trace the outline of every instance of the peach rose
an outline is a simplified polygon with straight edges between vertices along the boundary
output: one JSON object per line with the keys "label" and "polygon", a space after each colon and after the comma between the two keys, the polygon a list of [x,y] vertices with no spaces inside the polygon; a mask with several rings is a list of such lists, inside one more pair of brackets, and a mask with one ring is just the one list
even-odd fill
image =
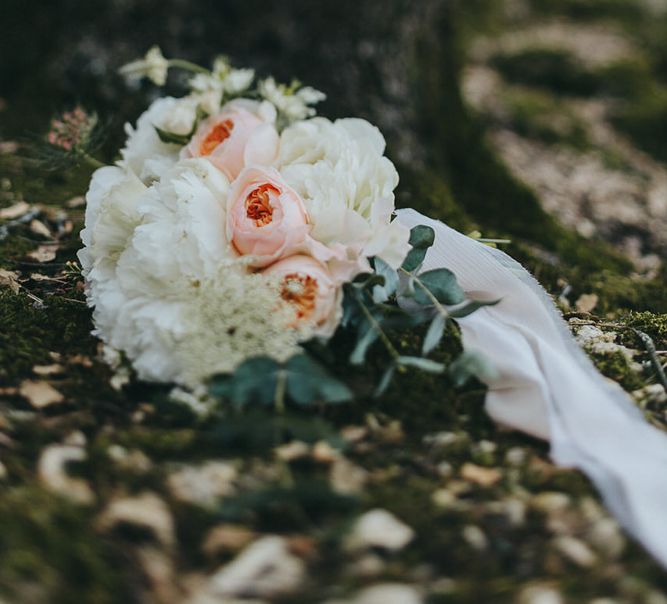
{"label": "peach rose", "polygon": [[316,334],[327,337],[332,335],[336,328],[340,315],[340,291],[326,266],[309,256],[303,255],[295,255],[279,261],[267,268],[262,273],[268,275],[278,275],[281,279],[281,297],[294,306],[297,317],[297,322],[304,321],[311,322],[316,328]]}
{"label": "peach rose", "polygon": [[310,229],[307,212],[299,195],[287,185],[277,170],[270,168],[249,167],[242,171],[234,183],[228,197],[227,216],[227,237],[240,255],[253,257],[249,259],[249,266],[264,267],[281,258],[301,250],[305,243]]}
{"label": "peach rose", "polygon": [[236,178],[243,168],[250,163],[271,164],[277,152],[279,138],[274,126],[270,120],[271,115],[261,110],[261,106],[257,103],[257,111],[251,111],[255,107],[250,102],[232,101],[224,106],[220,112],[207,118],[201,122],[188,145],[183,148],[180,158],[193,157],[206,157],[232,181]]}

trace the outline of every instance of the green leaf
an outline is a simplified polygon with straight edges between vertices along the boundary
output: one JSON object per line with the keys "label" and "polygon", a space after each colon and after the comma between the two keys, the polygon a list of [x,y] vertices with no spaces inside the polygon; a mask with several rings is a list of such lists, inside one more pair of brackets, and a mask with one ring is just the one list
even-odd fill
{"label": "green leaf", "polygon": [[351,354],[349,360],[352,365],[360,365],[364,363],[367,350],[377,339],[380,333],[373,325],[366,321],[364,324],[366,328],[362,333],[361,328],[359,334],[360,334],[354,349]]}
{"label": "green leaf", "polygon": [[432,305],[433,301],[424,290],[425,287],[439,303],[449,305],[459,304],[465,301],[465,293],[458,283],[454,274],[449,269],[441,268],[422,273],[415,278],[416,282],[414,298],[417,303],[424,305]]}
{"label": "green leaf", "polygon": [[396,364],[392,363],[385,371],[382,376],[372,396],[375,398],[382,396],[387,389],[392,380],[396,370]]}
{"label": "green leaf", "polygon": [[448,368],[449,376],[456,387],[460,387],[464,385],[472,378],[477,378],[484,382],[497,376],[497,371],[482,354],[476,351],[464,351]]}
{"label": "green leaf", "polygon": [[422,349],[422,354],[425,356],[429,354],[432,350],[438,346],[443,336],[446,324],[446,319],[442,314],[438,313],[431,322],[424,339]]}
{"label": "green leaf", "polygon": [[175,144],[183,146],[189,143],[192,134],[183,135],[167,131],[155,126],[154,127],[160,139],[163,143],[171,144]]}
{"label": "green leaf", "polygon": [[228,398],[234,405],[241,407],[249,405],[273,405],[276,401],[279,383],[284,383],[287,396],[295,403],[305,405],[318,401],[334,403],[352,400],[352,393],[344,384],[332,376],[321,366],[306,355],[292,356],[283,366],[269,357],[255,357],[247,360],[239,366],[233,374],[215,377],[210,386],[210,391],[213,396]]}
{"label": "green leaf", "polygon": [[226,397],[234,404],[241,407],[250,404],[270,405],[274,403],[277,384],[278,374],[281,369],[280,365],[272,359],[267,357],[255,357],[247,360],[240,365],[233,374],[219,376],[214,379],[210,387],[210,391],[213,396]]}
{"label": "green leaf", "polygon": [[444,364],[420,357],[406,356],[401,356],[396,360],[399,365],[415,367],[430,373],[441,373],[445,370]]}
{"label": "green leaf", "polygon": [[374,260],[375,271],[377,275],[383,277],[384,282],[373,286],[373,299],[375,303],[381,303],[386,301],[397,291],[399,283],[398,272],[377,256]]}
{"label": "green leaf", "polygon": [[353,398],[352,393],[346,385],[332,376],[320,365],[306,355],[302,354],[290,358],[285,367],[287,383],[287,394],[296,404],[307,405],[317,401],[322,401],[330,403],[337,403],[349,401]]}
{"label": "green leaf", "polygon": [[412,247],[401,267],[408,272],[416,270],[422,263],[428,249],[433,245],[435,238],[435,234],[433,229],[425,225],[417,225],[411,229],[410,234],[409,243]]}
{"label": "green leaf", "polygon": [[481,308],[487,306],[492,306],[500,302],[500,299],[490,301],[485,301],[473,300],[467,301],[460,307],[447,309],[452,318],[463,318],[471,314]]}

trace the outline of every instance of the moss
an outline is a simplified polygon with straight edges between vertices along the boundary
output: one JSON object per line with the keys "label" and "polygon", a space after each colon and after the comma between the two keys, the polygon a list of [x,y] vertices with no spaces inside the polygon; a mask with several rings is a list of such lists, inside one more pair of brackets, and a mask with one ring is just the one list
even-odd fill
{"label": "moss", "polygon": [[574,114],[567,105],[552,95],[541,91],[522,88],[513,87],[504,92],[504,100],[510,113],[508,126],[514,131],[523,136],[536,139],[548,144],[559,144],[569,146],[576,149],[583,149],[590,148],[590,143],[585,126]]}
{"label": "moss", "polygon": [[72,604],[76,602],[95,604],[107,604],[136,601],[129,589],[129,583],[123,569],[127,569],[118,550],[109,542],[90,531],[91,515],[90,511],[68,503],[36,487],[24,487],[6,492],[0,500],[0,522],[3,528],[0,538],[0,589],[14,601],[47,602],[55,604]]}
{"label": "moss", "polygon": [[34,364],[45,364],[51,361],[49,352],[94,354],[97,343],[90,334],[91,329],[90,310],[83,304],[69,301],[56,297],[45,300],[45,305],[42,309],[24,293],[15,294],[4,288],[0,293],[0,359],[0,382],[13,383],[29,373]]}
{"label": "moss", "polygon": [[652,338],[659,349],[664,349],[667,344],[667,314],[656,314],[644,311],[642,312],[632,311],[622,316],[623,323],[645,332]]}
{"label": "moss", "polygon": [[569,51],[560,49],[534,47],[510,54],[500,54],[493,57],[490,62],[503,76],[508,81],[525,85],[540,87],[563,94],[583,95],[587,96],[596,92],[596,82],[592,80],[588,72]]}
{"label": "moss", "polygon": [[614,125],[624,132],[640,147],[662,161],[667,161],[667,144],[665,137],[657,134],[667,132],[667,88],[660,88],[651,91],[619,111],[612,119]]}

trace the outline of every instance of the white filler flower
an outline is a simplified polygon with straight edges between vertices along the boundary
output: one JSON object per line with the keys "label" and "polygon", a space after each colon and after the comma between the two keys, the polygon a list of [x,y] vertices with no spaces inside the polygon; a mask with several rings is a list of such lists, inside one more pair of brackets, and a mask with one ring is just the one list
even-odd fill
{"label": "white filler flower", "polygon": [[159,86],[163,86],[166,82],[169,65],[169,61],[163,56],[159,46],[152,46],[143,58],[129,63],[120,68],[119,72],[129,81],[135,81],[146,77]]}

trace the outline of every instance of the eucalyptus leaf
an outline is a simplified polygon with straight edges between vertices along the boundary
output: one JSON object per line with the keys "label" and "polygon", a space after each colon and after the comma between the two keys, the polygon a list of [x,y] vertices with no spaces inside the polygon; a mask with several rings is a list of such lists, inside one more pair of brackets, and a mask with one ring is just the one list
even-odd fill
{"label": "eucalyptus leaf", "polygon": [[470,300],[458,307],[448,309],[449,315],[453,318],[463,318],[471,314],[481,308],[487,306],[492,306],[500,302],[500,299],[490,301]]}
{"label": "eucalyptus leaf", "polygon": [[423,342],[422,353],[425,356],[438,346],[443,336],[446,325],[446,319],[442,314],[438,313],[433,319],[428,329]]}
{"label": "eucalyptus leaf", "polygon": [[171,144],[175,144],[183,146],[189,143],[191,136],[191,134],[184,135],[171,132],[162,129],[156,126],[153,126],[158,136],[163,143]]}
{"label": "eucalyptus leaf", "polygon": [[428,249],[433,245],[435,238],[435,233],[433,229],[425,225],[417,225],[411,229],[410,234],[409,243],[412,247],[403,263],[402,268],[409,272],[416,270],[422,263]]}
{"label": "eucalyptus leaf", "polygon": [[430,373],[442,373],[445,368],[444,364],[420,357],[408,356],[401,356],[396,360],[399,365],[415,367]]}
{"label": "eucalyptus leaf", "polygon": [[233,374],[217,376],[212,382],[210,388],[211,395],[228,398],[232,403],[238,406],[244,406],[251,404],[270,405],[274,403],[278,374],[281,369],[280,365],[274,360],[268,357],[255,357],[247,360],[240,365]]}
{"label": "eucalyptus leaf", "polygon": [[472,378],[477,378],[483,381],[494,378],[497,374],[496,370],[482,354],[476,351],[465,351],[448,367],[448,372],[451,379],[455,386],[460,387],[464,385]]}
{"label": "eucalyptus leaf", "polygon": [[422,273],[415,278],[416,282],[414,298],[417,303],[424,305],[432,305],[433,301],[425,290],[426,290],[439,302],[443,304],[450,305],[460,304],[465,301],[465,293],[458,283],[453,272],[445,268],[439,268]]}
{"label": "eucalyptus leaf", "polygon": [[335,403],[352,400],[352,393],[344,384],[332,376],[320,365],[305,354],[293,356],[283,365],[267,357],[255,357],[247,360],[239,366],[233,374],[214,377],[210,387],[210,393],[214,396],[227,398],[235,405],[242,407],[249,405],[273,405],[276,401],[279,385],[284,384],[287,397],[294,402],[301,405],[311,404],[317,401]]}
{"label": "eucalyptus leaf", "polygon": [[366,321],[364,331],[360,330],[358,339],[354,349],[349,358],[350,363],[354,365],[360,365],[364,363],[367,350],[377,339],[380,333],[373,325]]}
{"label": "eucalyptus leaf", "polygon": [[322,401],[330,403],[337,403],[349,401],[353,398],[352,393],[346,385],[332,376],[320,365],[306,355],[302,354],[291,357],[285,366],[287,391],[288,397],[296,403],[302,405],[308,405],[318,401]]}
{"label": "eucalyptus leaf", "polygon": [[392,380],[396,370],[396,364],[392,363],[385,371],[382,376],[373,394],[374,397],[377,398],[381,396],[386,391]]}
{"label": "eucalyptus leaf", "polygon": [[384,284],[373,285],[373,298],[374,302],[379,303],[385,302],[397,291],[399,283],[398,272],[377,256],[374,260],[375,272],[384,279]]}

